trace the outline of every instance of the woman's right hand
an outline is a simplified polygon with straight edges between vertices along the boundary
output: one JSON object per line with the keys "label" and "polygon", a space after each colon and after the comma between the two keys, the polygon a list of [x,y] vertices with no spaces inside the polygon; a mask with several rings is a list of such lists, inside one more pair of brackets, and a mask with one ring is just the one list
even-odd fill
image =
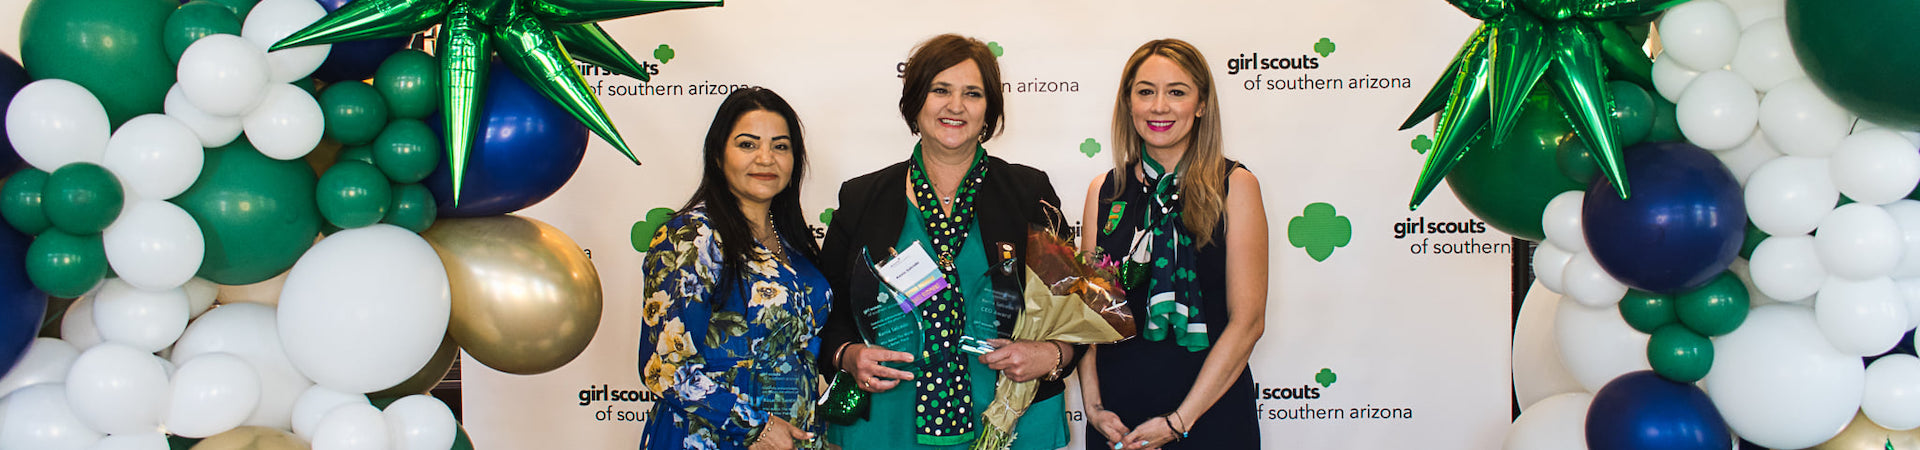
{"label": "woman's right hand", "polygon": [[911,380],[915,377],[909,372],[884,366],[882,362],[913,362],[913,356],[908,353],[887,350],[862,344],[853,344],[846,349],[843,360],[838,361],[842,369],[852,374],[862,390],[874,393],[884,392],[891,389],[904,380]]}
{"label": "woman's right hand", "polygon": [[1131,431],[1115,413],[1103,409],[1094,411],[1088,415],[1088,419],[1093,428],[1099,432],[1111,443],[1121,443]]}
{"label": "woman's right hand", "polygon": [[795,448],[794,443],[798,441],[804,441],[814,439],[814,434],[800,429],[780,417],[772,416],[765,425],[758,439],[749,446],[749,450],[790,450]]}

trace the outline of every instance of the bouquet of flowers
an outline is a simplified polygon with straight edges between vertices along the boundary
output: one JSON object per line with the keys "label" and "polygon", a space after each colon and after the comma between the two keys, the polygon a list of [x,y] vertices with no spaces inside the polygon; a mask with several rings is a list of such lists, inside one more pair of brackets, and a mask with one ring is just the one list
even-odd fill
{"label": "bouquet of flowers", "polygon": [[[1089,264],[1069,241],[1037,225],[1029,230],[1026,255],[1026,279],[1023,308],[1019,313],[1012,337],[1017,340],[1055,340],[1079,344],[1094,344],[1118,342],[1136,336],[1136,328],[1111,264]],[[1013,442],[1013,427],[1032,402],[1037,388],[1037,381],[1015,382],[1003,375],[997,381],[994,401],[984,410],[985,425],[971,447],[975,450],[1004,450]]]}

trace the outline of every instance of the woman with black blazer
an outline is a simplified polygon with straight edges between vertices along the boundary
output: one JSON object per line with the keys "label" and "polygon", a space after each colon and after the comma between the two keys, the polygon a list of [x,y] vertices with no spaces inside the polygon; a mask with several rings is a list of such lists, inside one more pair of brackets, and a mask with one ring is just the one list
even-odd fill
{"label": "woman with black blazer", "polygon": [[[950,33],[922,43],[906,63],[900,110],[910,130],[921,137],[910,159],[845,182],[840,190],[838,208],[821,249],[821,267],[836,295],[822,335],[820,366],[850,373],[861,389],[874,394],[868,420],[829,428],[828,439],[846,449],[965,448],[985,425],[980,415],[991,401],[996,380],[1001,374],[1017,381],[1042,380],[1032,407],[1016,426],[1014,448],[1057,448],[1067,445],[1061,378],[1074,368],[1085,347],[1058,342],[990,340],[990,350],[962,339],[996,327],[999,335],[1010,335],[1015,321],[993,311],[1017,311],[1022,302],[1027,231],[1032,224],[1054,227],[1060,236],[1069,236],[1057,212],[1058,198],[1045,172],[988,155],[982,146],[1002,124],[1003,100],[997,62],[986,44]],[[868,261],[878,262],[917,245],[925,251],[949,286],[912,307],[910,315],[925,333],[918,353],[889,350],[866,342],[861,336],[874,334],[862,312],[875,307],[886,291]]]}

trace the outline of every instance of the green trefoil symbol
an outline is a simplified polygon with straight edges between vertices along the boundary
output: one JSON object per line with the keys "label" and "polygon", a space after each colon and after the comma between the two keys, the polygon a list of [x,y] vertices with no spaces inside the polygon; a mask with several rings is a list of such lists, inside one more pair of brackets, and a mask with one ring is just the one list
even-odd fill
{"label": "green trefoil symbol", "polygon": [[1307,205],[1300,216],[1293,217],[1289,222],[1287,232],[1287,240],[1293,247],[1305,249],[1314,260],[1323,262],[1331,255],[1336,247],[1344,247],[1352,241],[1352,224],[1349,218],[1337,214],[1335,208],[1331,204],[1320,202]]}

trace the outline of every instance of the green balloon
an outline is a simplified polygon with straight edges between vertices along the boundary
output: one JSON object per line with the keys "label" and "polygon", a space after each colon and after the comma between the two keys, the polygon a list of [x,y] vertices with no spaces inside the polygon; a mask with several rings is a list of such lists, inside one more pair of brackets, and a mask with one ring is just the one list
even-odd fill
{"label": "green balloon", "polygon": [[68,233],[77,235],[101,233],[121,212],[125,200],[121,185],[115,176],[102,166],[85,162],[76,162],[60,167],[49,175],[43,195],[43,207],[47,217],[53,226]]}
{"label": "green balloon", "polygon": [[241,29],[241,22],[232,9],[209,0],[193,0],[181,6],[170,15],[165,23],[164,46],[170,61],[177,64],[183,52],[194,42],[203,37],[216,34],[240,35]]}
{"label": "green balloon", "polygon": [[189,189],[173,200],[191,215],[200,226],[205,241],[206,255],[197,275],[219,284],[234,285],[250,284],[265,280],[286,271],[312,244],[320,229],[321,218],[315,202],[316,178],[310,165],[300,160],[281,161],[267,158],[242,139],[223,147],[207,150],[200,175]]}
{"label": "green balloon", "polygon": [[1644,333],[1651,333],[1661,327],[1678,321],[1674,300],[1671,296],[1643,291],[1631,288],[1618,305],[1622,318],[1633,328]]}
{"label": "green balloon", "polygon": [[457,429],[456,441],[450,449],[451,450],[474,450],[474,447],[463,425],[459,425]]}
{"label": "green balloon", "polygon": [[226,7],[238,18],[244,19],[249,14],[251,10],[261,0],[208,0]]}
{"label": "green balloon", "polygon": [[195,445],[199,443],[202,439],[182,437],[183,436],[169,435],[167,439],[169,450],[190,450]]}
{"label": "green balloon", "polygon": [[438,109],[440,90],[440,63],[436,58],[418,50],[409,49],[397,52],[387,58],[376,70],[373,85],[382,95],[389,106],[390,116],[394,118],[424,119]]}
{"label": "green balloon", "polygon": [[359,228],[377,223],[385,217],[393,196],[387,178],[374,166],[355,161],[348,161],[335,164],[320,176],[316,189],[316,198],[320,213],[328,222],[343,229]]}
{"label": "green balloon", "polygon": [[1495,228],[1520,238],[1539,241],[1545,238],[1541,225],[1542,214],[1547,203],[1554,197],[1567,190],[1582,190],[1585,186],[1557,171],[1557,156],[1561,142],[1576,139],[1562,112],[1542,83],[1526,100],[1512,132],[1504,142],[1491,143],[1491,127],[1482,131],[1471,144],[1471,148],[1446,177],[1447,183],[1469,211]]}
{"label": "green balloon", "polygon": [[1838,3],[1798,1],[1787,2],[1784,15],[1795,56],[1811,81],[1836,103],[1862,119],[1893,128],[1909,130],[1920,129],[1920,83],[1914,83],[1913,75],[1920,70],[1920,58],[1915,57],[1913,49],[1920,48],[1920,29],[1913,26],[1920,18],[1920,9],[1910,0],[1856,0]]}
{"label": "green balloon", "polygon": [[1750,297],[1747,288],[1739,278],[1730,272],[1723,272],[1707,284],[1694,290],[1683,293],[1677,298],[1676,307],[1680,323],[1700,334],[1711,337],[1724,335],[1733,331],[1745,321],[1750,305]]}
{"label": "green balloon", "polygon": [[299,88],[310,96],[315,96],[317,99],[319,86],[315,79],[308,77],[304,77],[288,83]]}
{"label": "green balloon", "polygon": [[1739,254],[1740,258],[1751,260],[1752,252],[1767,238],[1771,236],[1760,229],[1750,221],[1748,221],[1746,227],[1745,235],[1743,244]]}
{"label": "green balloon", "polygon": [[4,186],[0,186],[0,215],[15,229],[27,235],[36,235],[52,226],[45,213],[43,206],[44,190],[49,174],[31,167],[27,167],[20,170],[6,180]]}
{"label": "green balloon", "polygon": [[358,161],[370,164],[375,164],[372,145],[364,145],[342,149],[336,159],[336,162],[354,161]]}
{"label": "green balloon", "polygon": [[27,6],[20,28],[21,61],[33,79],[59,78],[71,81],[84,87],[98,98],[114,127],[140,114],[160,112],[165,94],[176,81],[175,69],[162,42],[168,17],[180,4],[173,0],[32,0]]}
{"label": "green balloon", "polygon": [[371,86],[357,80],[349,80],[332,84],[323,90],[317,100],[324,114],[325,136],[333,139],[346,146],[359,146],[373,141],[388,121],[387,105],[379,93]]}
{"label": "green balloon", "polygon": [[47,294],[56,297],[78,297],[91,289],[108,275],[108,266],[100,234],[74,235],[55,229],[49,229],[34,239],[27,249],[25,264],[29,280]]}
{"label": "green balloon", "polygon": [[426,178],[438,165],[444,151],[438,135],[422,121],[411,119],[400,119],[392,122],[381,132],[372,148],[375,164],[395,183],[416,183]]}
{"label": "green balloon", "polygon": [[432,225],[437,215],[437,204],[431,193],[424,185],[417,183],[397,184],[392,188],[393,198],[383,222],[402,227],[418,233],[423,232]]}
{"label": "green balloon", "polygon": [[1567,139],[1562,141],[1556,154],[1557,164],[1561,174],[1574,181],[1583,185],[1590,185],[1591,181],[1599,174],[1599,164],[1585,141],[1580,139]]}
{"label": "green balloon", "polygon": [[1680,324],[1670,324],[1656,330],[1652,334],[1647,347],[1647,354],[1650,365],[1657,374],[1672,381],[1683,383],[1692,383],[1700,380],[1706,375],[1711,367],[1714,354],[1711,340],[1696,333]]}
{"label": "green balloon", "polygon": [[1684,137],[1677,123],[1677,116],[1676,105],[1659,96],[1649,96],[1653,99],[1655,112],[1652,124],[1645,142],[1668,142],[1684,140]]}
{"label": "green balloon", "polygon": [[1608,85],[1613,102],[1611,114],[1617,141],[1622,148],[1634,145],[1646,140],[1650,133],[1657,113],[1651,95],[1639,86],[1627,81],[1610,81]]}

